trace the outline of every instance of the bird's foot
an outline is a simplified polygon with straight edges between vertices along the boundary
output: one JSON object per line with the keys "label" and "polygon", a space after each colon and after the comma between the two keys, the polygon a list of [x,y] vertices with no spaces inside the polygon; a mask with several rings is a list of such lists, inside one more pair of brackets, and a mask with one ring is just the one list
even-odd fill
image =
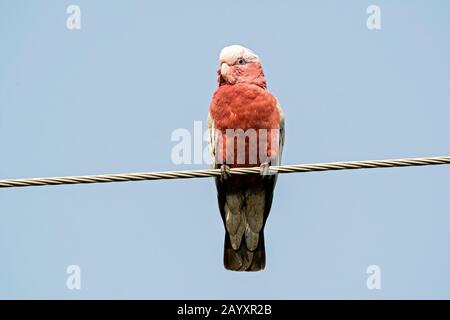
{"label": "bird's foot", "polygon": [[267,162],[265,162],[260,165],[260,174],[263,178],[268,176],[271,175],[270,168],[270,164]]}
{"label": "bird's foot", "polygon": [[220,179],[222,182],[228,180],[230,178],[231,174],[230,167],[227,165],[223,165],[225,164],[221,165],[220,170],[221,174]]}

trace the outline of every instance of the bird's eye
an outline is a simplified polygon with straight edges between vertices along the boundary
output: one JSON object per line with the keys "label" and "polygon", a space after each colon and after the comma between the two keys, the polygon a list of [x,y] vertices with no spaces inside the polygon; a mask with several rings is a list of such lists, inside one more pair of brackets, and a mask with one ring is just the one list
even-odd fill
{"label": "bird's eye", "polygon": [[241,65],[247,64],[246,63],[246,62],[243,58],[239,58],[236,62],[236,64]]}

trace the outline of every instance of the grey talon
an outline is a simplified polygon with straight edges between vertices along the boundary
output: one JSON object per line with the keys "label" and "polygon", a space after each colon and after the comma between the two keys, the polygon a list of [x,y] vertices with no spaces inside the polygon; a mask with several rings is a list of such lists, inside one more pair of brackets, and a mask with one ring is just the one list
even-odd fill
{"label": "grey talon", "polygon": [[229,177],[230,179],[231,174],[230,167],[227,165],[221,165],[220,169],[221,173],[221,181],[226,181]]}
{"label": "grey talon", "polygon": [[267,162],[265,162],[260,165],[260,175],[264,177],[265,176],[271,175],[270,174],[270,164]]}

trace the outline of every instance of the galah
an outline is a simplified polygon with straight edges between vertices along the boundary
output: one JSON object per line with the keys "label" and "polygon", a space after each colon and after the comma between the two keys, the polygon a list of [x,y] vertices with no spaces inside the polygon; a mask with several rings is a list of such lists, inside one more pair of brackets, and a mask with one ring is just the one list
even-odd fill
{"label": "galah", "polygon": [[[217,190],[219,210],[225,227],[224,264],[226,269],[237,271],[258,271],[264,269],[266,262],[264,239],[264,227],[271,208],[274,189],[278,175],[270,173],[270,165],[279,165],[284,141],[284,115],[276,98],[268,91],[260,59],[252,50],[239,45],[232,45],[222,49],[219,59],[218,88],[213,95],[208,116],[209,144],[213,168],[221,169],[221,176],[215,179]],[[245,140],[245,152],[250,154],[254,143],[259,148],[255,163],[250,162],[251,155],[247,154],[243,163],[235,160],[238,154],[235,137],[226,134],[231,130],[245,132],[257,132],[256,141],[249,138]],[[253,167],[260,166],[260,175],[239,175],[230,173],[231,167]],[[278,132],[274,139],[273,131]],[[261,146],[264,152],[259,152]],[[262,135],[263,130],[268,134]],[[228,157],[232,150],[232,156]]]}

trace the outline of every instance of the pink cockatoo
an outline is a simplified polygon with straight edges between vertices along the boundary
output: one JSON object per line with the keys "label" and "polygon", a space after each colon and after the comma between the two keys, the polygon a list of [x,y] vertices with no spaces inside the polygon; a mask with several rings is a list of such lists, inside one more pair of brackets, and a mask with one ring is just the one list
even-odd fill
{"label": "pink cockatoo", "polygon": [[[221,177],[216,178],[219,208],[225,228],[224,265],[226,269],[237,271],[258,271],[264,269],[266,261],[263,230],[271,208],[274,188],[276,183],[277,174],[270,174],[270,165],[279,165],[284,141],[284,115],[276,98],[268,91],[263,71],[259,57],[250,49],[237,45],[224,47],[220,54],[218,76],[218,87],[213,96],[208,116],[208,126],[210,134],[209,143],[213,167],[221,169]],[[228,136],[229,129],[256,133],[256,140],[244,136],[245,155],[240,163],[235,159],[240,156],[235,140],[236,136]],[[230,175],[230,167],[253,167],[260,166],[261,175]],[[251,150],[259,150],[255,162],[251,162]],[[276,139],[272,134],[261,133],[277,131]],[[261,147],[264,152],[260,153]]]}

